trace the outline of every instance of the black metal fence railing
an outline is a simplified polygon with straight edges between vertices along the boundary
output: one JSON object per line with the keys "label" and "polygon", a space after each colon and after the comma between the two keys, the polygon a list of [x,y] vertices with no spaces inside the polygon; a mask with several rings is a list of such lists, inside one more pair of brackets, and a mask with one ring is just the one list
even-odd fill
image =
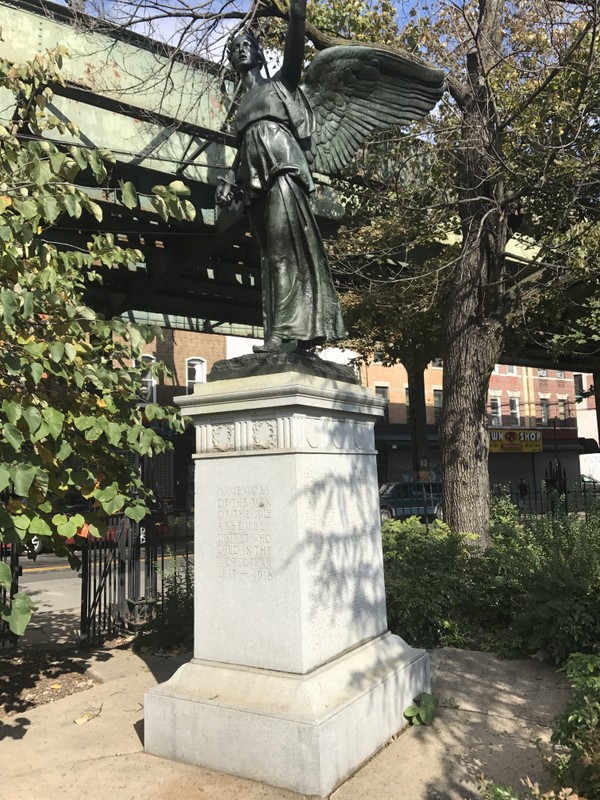
{"label": "black metal fence railing", "polygon": [[193,516],[187,512],[155,512],[138,524],[120,515],[110,518],[106,540],[90,539],[82,549],[81,646],[97,645],[125,629],[134,630],[143,625],[155,604],[163,602],[163,577],[168,571],[168,561],[185,559],[186,564],[193,564]]}
{"label": "black metal fence railing", "polygon": [[592,514],[600,512],[600,484],[594,484],[595,489],[584,486],[569,486],[565,484],[549,485],[543,483],[538,486],[527,487],[526,491],[515,484],[506,484],[494,486],[492,490],[492,496],[499,497],[507,497],[519,509],[524,513],[536,515],[553,515],[564,512],[571,512],[580,514],[588,518]]}
{"label": "black metal fence railing", "polygon": [[[6,543],[0,542],[0,560],[9,565],[12,576],[12,584],[8,591],[2,587],[0,589],[0,602],[10,607],[10,601],[12,597],[18,590],[18,580],[21,573],[21,567],[19,563],[19,556],[17,548]],[[17,638],[10,630],[8,623],[0,618],[0,648],[15,645]]]}

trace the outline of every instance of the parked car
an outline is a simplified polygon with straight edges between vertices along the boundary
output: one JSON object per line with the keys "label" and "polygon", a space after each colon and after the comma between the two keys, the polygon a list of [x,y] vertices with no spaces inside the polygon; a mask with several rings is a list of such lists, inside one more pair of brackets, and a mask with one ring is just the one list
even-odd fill
{"label": "parked car", "polygon": [[412,516],[417,516],[423,521],[431,521],[441,517],[441,502],[442,488],[440,482],[418,481],[411,482],[392,482],[383,484],[380,488],[379,493],[381,519],[406,519]]}

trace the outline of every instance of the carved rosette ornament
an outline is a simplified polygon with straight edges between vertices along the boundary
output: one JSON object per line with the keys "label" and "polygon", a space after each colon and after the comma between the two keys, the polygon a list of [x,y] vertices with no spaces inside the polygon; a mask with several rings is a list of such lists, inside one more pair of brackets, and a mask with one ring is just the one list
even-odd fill
{"label": "carved rosette ornament", "polygon": [[212,428],[212,441],[213,449],[222,452],[228,451],[234,449],[234,430],[233,425],[229,424],[230,425],[217,425]]}
{"label": "carved rosette ornament", "polygon": [[258,420],[253,423],[252,430],[252,442],[255,449],[274,449],[277,445],[277,429],[275,420]]}

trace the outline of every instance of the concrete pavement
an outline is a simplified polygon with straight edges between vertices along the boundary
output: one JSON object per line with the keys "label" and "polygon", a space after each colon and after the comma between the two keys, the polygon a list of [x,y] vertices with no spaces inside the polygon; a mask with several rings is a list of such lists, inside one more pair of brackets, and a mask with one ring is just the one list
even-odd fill
{"label": "concrete pavement", "polygon": [[[190,655],[167,658],[134,654],[129,650],[110,650],[89,654],[89,673],[103,682],[87,690],[33,709],[0,723],[0,758],[2,795],[13,800],[77,800],[83,796],[91,800],[165,800],[175,798],[215,800],[300,800],[301,795],[193,766],[171,762],[143,753],[143,694],[156,683],[167,679]],[[524,776],[543,781],[542,762],[534,741],[548,742],[551,722],[569,695],[563,674],[533,660],[501,661],[488,654],[446,649],[431,652],[433,689],[440,699],[439,713],[431,727],[406,729],[333,793],[330,800],[470,800],[481,796],[477,790],[481,773],[499,783],[517,786]],[[82,724],[74,724],[83,717],[88,720]]]}

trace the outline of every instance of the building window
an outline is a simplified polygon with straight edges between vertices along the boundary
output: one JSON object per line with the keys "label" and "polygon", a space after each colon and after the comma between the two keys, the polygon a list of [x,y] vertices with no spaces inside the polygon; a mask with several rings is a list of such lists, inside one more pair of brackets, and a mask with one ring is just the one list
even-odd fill
{"label": "building window", "polygon": [[511,424],[515,426],[520,426],[520,418],[519,399],[515,397],[510,397],[509,402]]}
{"label": "building window", "polygon": [[436,358],[432,359],[431,364],[432,368],[441,369],[443,368],[443,359],[441,358]]}
{"label": "building window", "polygon": [[156,359],[151,354],[144,354],[141,358],[142,365],[148,367],[142,378],[142,392],[141,401],[144,403],[156,403],[157,383],[156,379],[152,373],[152,365]]}
{"label": "building window", "polygon": [[490,397],[491,426],[502,426],[502,420],[501,401],[499,397]]}
{"label": "building window", "polygon": [[574,382],[574,390],[576,399],[582,399],[584,390],[583,381],[583,376],[580,374],[576,374],[573,376]]}
{"label": "building window", "polygon": [[556,370],[555,374],[556,376],[556,378],[564,379],[565,375],[565,374],[564,370]]}
{"label": "building window", "polygon": [[513,365],[507,365],[506,368],[506,374],[509,375],[517,375],[517,367]]}
{"label": "building window", "polygon": [[187,390],[187,394],[193,394],[195,385],[197,384],[206,382],[206,362],[204,359],[197,357],[186,358]]}
{"label": "building window", "polygon": [[374,351],[373,356],[373,363],[383,363],[384,357],[384,355],[383,351]]}
{"label": "building window", "polygon": [[549,399],[545,398],[540,398],[540,417],[541,425],[547,426],[549,424],[550,414],[550,403]]}
{"label": "building window", "polygon": [[386,402],[386,406],[384,410],[384,420],[387,424],[389,421],[389,386],[377,385],[375,387],[375,396],[385,400]]}
{"label": "building window", "polygon": [[411,423],[410,402],[410,391],[407,386],[405,389],[405,397],[406,419],[406,423],[407,425]]}
{"label": "building window", "polygon": [[567,400],[563,399],[558,399],[557,404],[557,412],[558,420],[562,422],[566,421],[568,417],[568,413]]}
{"label": "building window", "polygon": [[443,390],[433,389],[434,411],[434,423],[437,424],[440,422],[443,404]]}
{"label": "building window", "polygon": [[541,377],[547,377],[547,369],[543,368],[539,368],[538,371],[538,376]]}

